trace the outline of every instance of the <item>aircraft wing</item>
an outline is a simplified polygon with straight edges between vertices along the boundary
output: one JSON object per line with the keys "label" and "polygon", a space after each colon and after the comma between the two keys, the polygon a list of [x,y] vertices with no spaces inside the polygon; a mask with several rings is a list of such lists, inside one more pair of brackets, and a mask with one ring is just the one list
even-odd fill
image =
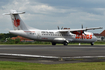
{"label": "aircraft wing", "polygon": [[88,28],[80,29],[76,29],[64,30],[59,30],[59,32],[63,33],[67,33],[68,31],[72,32],[77,31],[82,31],[93,30],[98,29],[102,29],[102,27],[94,27],[92,28]]}
{"label": "aircraft wing", "polygon": [[92,27],[94,28],[89,28],[79,29],[75,29],[71,30],[73,29],[70,30],[71,32],[76,31],[82,31],[93,30],[98,29],[102,29],[102,27]]}

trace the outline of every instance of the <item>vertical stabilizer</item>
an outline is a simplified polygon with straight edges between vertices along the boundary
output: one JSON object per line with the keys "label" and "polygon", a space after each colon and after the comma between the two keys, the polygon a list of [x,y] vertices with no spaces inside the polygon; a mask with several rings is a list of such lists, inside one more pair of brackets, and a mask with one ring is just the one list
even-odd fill
{"label": "vertical stabilizer", "polygon": [[26,13],[24,12],[18,12],[15,10],[11,10],[10,13],[13,25],[14,30],[28,30],[28,28],[22,20],[19,15],[20,14]]}
{"label": "vertical stabilizer", "polygon": [[19,15],[20,14],[24,14],[26,12],[18,12],[15,10],[10,10],[10,13],[4,13],[4,15],[10,15],[11,17],[11,18],[13,25],[14,30],[28,30],[33,29],[33,28],[26,25],[22,20]]}

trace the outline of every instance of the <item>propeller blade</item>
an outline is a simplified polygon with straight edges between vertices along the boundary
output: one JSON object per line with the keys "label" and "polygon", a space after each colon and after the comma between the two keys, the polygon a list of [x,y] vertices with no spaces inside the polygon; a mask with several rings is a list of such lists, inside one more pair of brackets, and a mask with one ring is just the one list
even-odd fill
{"label": "propeller blade", "polygon": [[60,29],[58,25],[58,31]]}
{"label": "propeller blade", "polygon": [[62,26],[61,31],[63,28]]}
{"label": "propeller blade", "polygon": [[[82,41],[83,39],[83,34],[85,34],[83,30],[82,32]],[[81,26],[82,30],[83,28],[83,23]]]}
{"label": "propeller blade", "polygon": [[82,25],[82,30],[83,28],[83,23]]}

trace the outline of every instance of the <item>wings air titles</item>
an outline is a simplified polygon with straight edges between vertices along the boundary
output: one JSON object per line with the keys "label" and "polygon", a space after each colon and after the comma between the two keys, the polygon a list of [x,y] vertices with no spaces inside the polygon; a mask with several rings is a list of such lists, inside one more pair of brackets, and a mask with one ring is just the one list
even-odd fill
{"label": "wings air titles", "polygon": [[77,35],[77,33],[75,38],[78,39],[92,39],[92,35],[86,34],[88,35],[81,34],[83,35]]}

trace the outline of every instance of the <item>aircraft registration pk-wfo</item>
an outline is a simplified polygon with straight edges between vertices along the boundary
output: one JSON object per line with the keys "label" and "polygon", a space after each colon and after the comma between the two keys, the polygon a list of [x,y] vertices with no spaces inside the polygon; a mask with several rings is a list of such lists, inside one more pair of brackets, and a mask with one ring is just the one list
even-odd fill
{"label": "aircraft registration pk-wfo", "polygon": [[94,45],[94,42],[98,40],[97,39],[93,34],[94,33],[88,32],[87,31],[87,30],[102,29],[102,27],[88,28],[74,29],[65,29],[51,30],[42,30],[34,28],[31,27],[26,25],[22,20],[19,15],[19,14],[23,14],[26,12],[18,12],[15,10],[10,10],[10,13],[4,13],[4,15],[10,15],[12,20],[14,30],[10,30],[9,32],[13,34],[21,36],[35,40],[42,41],[47,41],[52,42],[52,45],[56,45],[56,43],[61,43],[65,45],[68,45],[69,42],[75,42],[82,43],[80,42],[87,43],[91,43],[89,44]]}

